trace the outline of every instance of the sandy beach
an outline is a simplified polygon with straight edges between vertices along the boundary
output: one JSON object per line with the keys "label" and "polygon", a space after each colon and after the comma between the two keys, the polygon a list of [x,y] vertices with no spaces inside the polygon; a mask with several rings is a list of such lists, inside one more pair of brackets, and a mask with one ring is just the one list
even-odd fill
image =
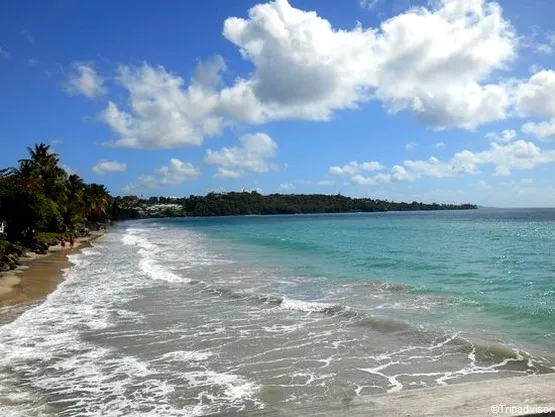
{"label": "sandy beach", "polygon": [[92,232],[91,235],[77,239],[73,248],[62,248],[61,245],[51,246],[47,254],[41,255],[29,252],[20,258],[21,265],[17,269],[0,274],[0,323],[11,321],[18,313],[5,307],[19,306],[23,307],[33,304],[43,299],[49,294],[54,291],[63,278],[62,270],[68,266],[68,260],[67,256],[89,246],[91,241],[103,235],[103,232]]}

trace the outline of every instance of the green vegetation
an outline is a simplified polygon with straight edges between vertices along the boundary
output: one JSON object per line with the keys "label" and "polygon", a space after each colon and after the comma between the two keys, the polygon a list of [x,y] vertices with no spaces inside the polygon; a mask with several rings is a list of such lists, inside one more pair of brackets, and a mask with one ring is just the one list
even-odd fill
{"label": "green vegetation", "polygon": [[41,143],[27,149],[30,157],[19,161],[19,166],[0,170],[0,222],[7,222],[0,246],[4,252],[10,247],[17,248],[21,245],[31,247],[39,241],[57,241],[61,234],[77,234],[96,222],[103,222],[109,220],[111,198],[103,185],[95,184],[87,184],[76,174],[69,175],[60,167],[58,155],[50,150],[48,145]]}
{"label": "green vegetation", "polygon": [[264,215],[310,213],[369,212],[382,211],[439,210],[473,209],[477,207],[470,204],[457,205],[413,203],[401,203],[365,198],[352,198],[339,195],[284,195],[278,194],[264,195],[254,192],[209,193],[205,196],[191,196],[182,198],[152,197],[146,200],[133,196],[111,198],[103,184],[86,184],[77,174],[68,174],[60,167],[58,155],[50,150],[48,145],[41,143],[27,149],[30,157],[19,161],[19,166],[0,170],[0,222],[5,222],[4,234],[0,235],[0,269],[14,268],[25,247],[40,253],[45,253],[49,245],[56,243],[61,235],[76,235],[111,219],[116,220],[150,217],[215,216],[238,215]]}
{"label": "green vegetation", "polygon": [[218,216],[233,215],[265,215],[311,213],[375,212],[382,211],[448,210],[475,209],[476,205],[468,204],[457,205],[445,204],[426,204],[418,202],[406,203],[401,203],[365,198],[352,198],[339,195],[323,195],[319,194],[305,195],[284,195],[280,194],[262,195],[256,192],[231,192],[227,193],[210,193],[205,196],[191,196],[183,198],[152,197],[147,200],[132,196],[118,197],[114,200],[113,218],[118,219],[124,219],[144,217]]}

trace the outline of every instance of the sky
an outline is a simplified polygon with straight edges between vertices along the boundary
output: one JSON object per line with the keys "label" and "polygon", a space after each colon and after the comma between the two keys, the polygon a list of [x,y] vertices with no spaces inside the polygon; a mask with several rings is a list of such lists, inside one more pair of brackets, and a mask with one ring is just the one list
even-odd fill
{"label": "sky", "polygon": [[269,2],[240,0],[166,1],[101,0],[96,2],[7,0],[0,3],[0,167],[13,166],[26,155],[26,147],[42,141],[51,145],[67,172],[76,172],[88,182],[104,183],[113,195],[174,196],[201,195],[211,191],[256,190],[263,193],[323,193],[394,200],[475,204],[502,207],[555,207],[555,22],[555,2],[550,0],[429,0],[278,0]]}

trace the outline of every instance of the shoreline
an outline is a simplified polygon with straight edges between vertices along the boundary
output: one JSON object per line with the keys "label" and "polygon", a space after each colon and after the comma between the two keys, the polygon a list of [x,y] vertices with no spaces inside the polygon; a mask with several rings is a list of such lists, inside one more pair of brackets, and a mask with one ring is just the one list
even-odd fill
{"label": "shoreline", "polygon": [[233,411],[210,414],[205,417],[294,417],[303,416],[326,417],[344,416],[373,417],[396,417],[400,416],[423,417],[435,417],[439,416],[450,417],[460,416],[469,417],[486,417],[498,415],[529,416],[555,416],[555,401],[553,397],[555,382],[555,374],[539,376],[525,376],[472,382],[408,390],[392,393],[345,398],[341,400],[332,400],[318,403],[289,406],[283,405],[244,412]]}
{"label": "shoreline", "polygon": [[18,259],[22,263],[14,270],[0,273],[0,325],[12,320],[21,313],[21,309],[41,301],[54,291],[63,280],[63,270],[70,265],[68,255],[76,253],[87,247],[91,247],[91,242],[104,235],[105,231],[94,231],[88,236],[77,238],[73,248],[62,248],[60,244],[54,246],[50,246],[47,253],[42,255],[31,252],[27,252]]}

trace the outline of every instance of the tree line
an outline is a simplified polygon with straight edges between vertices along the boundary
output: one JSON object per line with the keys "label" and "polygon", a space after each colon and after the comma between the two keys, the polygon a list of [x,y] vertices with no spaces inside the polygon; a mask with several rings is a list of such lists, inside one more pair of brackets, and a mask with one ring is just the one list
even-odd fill
{"label": "tree line", "polygon": [[[366,198],[353,198],[340,195],[310,194],[277,194],[263,195],[257,192],[247,192],[210,193],[205,196],[196,196],[192,195],[187,198],[152,197],[148,199],[141,199],[135,196],[116,197],[114,201],[115,207],[113,213],[115,219],[124,219],[146,217],[219,216],[296,214],[307,213],[339,213],[362,212],[405,211],[430,210],[454,210],[477,209],[474,204],[427,204],[415,201],[408,203]],[[147,208],[159,207],[155,212]]]}
{"label": "tree line", "polygon": [[31,242],[41,233],[60,234],[72,234],[95,223],[107,221],[110,217],[111,198],[104,185],[84,182],[77,174],[69,174],[60,166],[59,155],[51,150],[49,145],[40,143],[28,149],[28,158],[19,160],[17,166],[0,170],[0,221],[5,222],[5,235],[9,241],[24,244]]}
{"label": "tree line", "polygon": [[28,149],[28,158],[19,160],[18,166],[0,170],[0,221],[6,222],[5,233],[10,241],[23,244],[36,238],[40,233],[61,234],[73,233],[88,226],[110,220],[121,220],[144,217],[185,216],[273,215],[280,214],[360,212],[430,210],[448,210],[475,209],[476,205],[466,204],[461,205],[413,202],[407,203],[367,198],[353,198],[340,195],[310,194],[277,194],[263,195],[257,192],[245,192],[210,193],[205,196],[194,196],[176,198],[164,197],[139,198],[135,196],[111,197],[104,185],[84,182],[77,174],[69,174],[60,166],[59,155],[51,150],[49,145],[40,143]]}

